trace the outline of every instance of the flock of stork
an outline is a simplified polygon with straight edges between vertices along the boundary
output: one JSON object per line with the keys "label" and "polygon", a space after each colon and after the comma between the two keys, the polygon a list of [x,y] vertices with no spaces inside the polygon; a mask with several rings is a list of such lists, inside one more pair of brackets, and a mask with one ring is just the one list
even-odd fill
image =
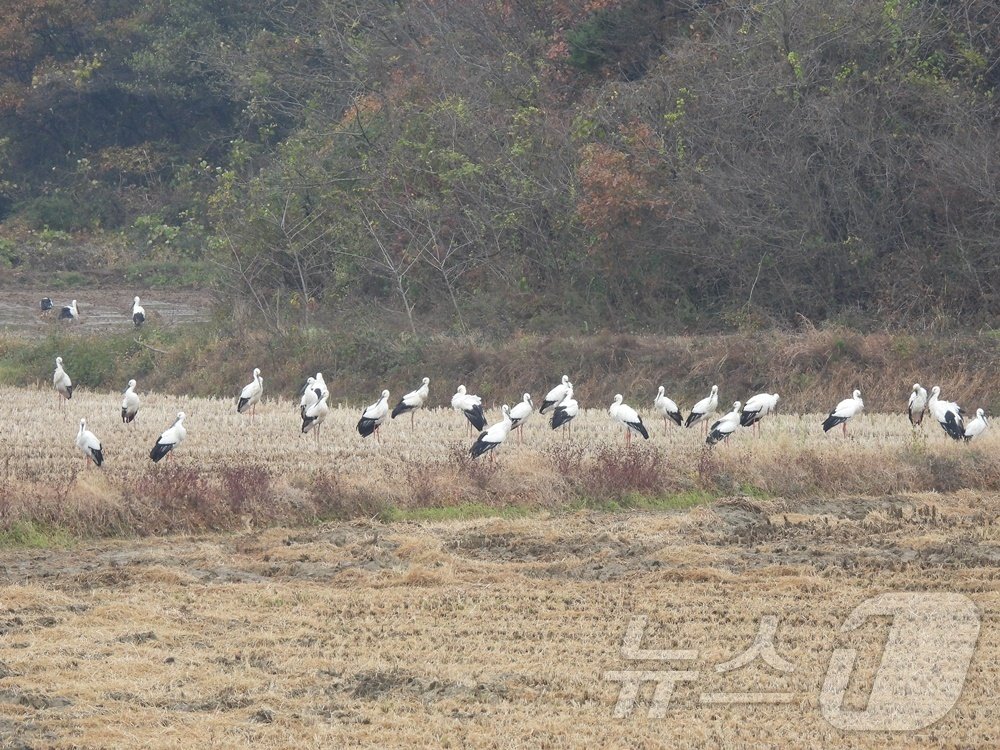
{"label": "flock of stork", "polygon": [[[80,310],[77,299],[73,299],[70,303],[59,307],[58,319],[67,321],[71,323],[80,321]],[[129,314],[136,328],[142,327],[146,320],[145,310],[140,303],[140,298],[136,295]],[[50,297],[44,297],[40,303],[41,314],[45,316],[50,314],[57,308]]]}
{"label": "flock of stork", "polygon": [[[707,445],[711,446],[729,438],[740,426],[759,430],[760,421],[769,414],[776,412],[779,394],[762,393],[749,398],[746,403],[734,402],[731,410],[713,422],[708,422],[718,407],[718,386],[713,384],[710,394],[696,403],[685,418],[675,401],[666,396],[661,385],[652,405],[665,421],[689,428],[700,423],[704,428]],[[488,427],[480,396],[468,393],[465,385],[459,385],[451,401],[452,408],[465,416],[479,434],[469,451],[474,458],[495,451],[515,429],[520,436],[524,424],[535,411],[531,395],[525,392],[522,400],[512,407],[504,403],[500,421]],[[912,425],[919,426],[928,411],[951,438],[968,441],[982,434],[988,426],[984,410],[978,409],[975,417],[966,423],[962,409],[956,403],[940,399],[940,386],[933,386],[930,396],[920,384],[914,384],[907,411]],[[378,400],[365,408],[355,428],[363,438],[374,434],[380,442],[379,430],[387,419],[410,413],[412,425],[415,412],[428,402],[430,378],[424,377],[419,387],[403,396],[390,411],[389,404],[390,390],[383,390]],[[329,391],[320,372],[308,378],[301,392],[299,407],[302,434],[313,433],[318,441],[321,427],[330,410],[328,403]],[[538,410],[541,415],[550,414],[551,429],[572,429],[572,422],[579,412],[572,383],[566,375],[547,393]],[[648,440],[649,434],[640,415],[617,394],[609,409],[609,418],[624,428],[626,446],[630,445],[633,432]],[[855,389],[851,397],[838,403],[821,424],[825,432],[839,425],[847,436],[847,422],[862,412],[864,407],[860,391]],[[183,441],[186,435],[184,412],[178,412],[176,419],[158,438],[149,455],[152,462],[159,462]],[[236,412],[250,415],[251,423],[263,393],[263,379],[259,368],[254,368],[252,380],[241,391],[236,403]],[[86,427],[86,419],[81,419],[76,444],[88,460],[100,467],[104,460],[101,440]],[[140,408],[136,379],[128,382],[121,405],[122,423],[132,423]],[[56,357],[53,385],[58,395],[67,400],[72,398],[74,385],[63,365],[63,357]]]}

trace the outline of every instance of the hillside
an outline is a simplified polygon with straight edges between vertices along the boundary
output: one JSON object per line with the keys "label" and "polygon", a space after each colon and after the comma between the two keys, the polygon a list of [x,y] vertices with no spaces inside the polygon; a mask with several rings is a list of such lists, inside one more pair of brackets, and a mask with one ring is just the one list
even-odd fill
{"label": "hillside", "polygon": [[1000,307],[1000,268],[994,248],[1000,214],[998,87],[1000,83],[1000,4],[986,0],[957,4],[883,1],[727,2],[628,0],[382,3],[324,0],[295,3],[93,3],[82,0],[2,0],[0,30],[0,267],[6,280],[50,278],[78,286],[105,272],[121,283],[137,267],[160,283],[209,286],[248,303],[269,330],[337,324],[345,314],[369,309],[395,330],[506,333],[522,328],[558,330],[580,325],[622,331],[730,329],[810,320],[865,327],[894,324],[991,325]]}

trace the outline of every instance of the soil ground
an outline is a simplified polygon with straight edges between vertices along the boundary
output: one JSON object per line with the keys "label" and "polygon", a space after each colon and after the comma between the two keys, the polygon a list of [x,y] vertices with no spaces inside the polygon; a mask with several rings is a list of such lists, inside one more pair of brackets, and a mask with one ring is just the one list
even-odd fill
{"label": "soil ground", "polygon": [[[88,289],[73,295],[36,288],[21,289],[5,288],[0,291],[0,333],[36,334],[58,329],[71,328],[88,332],[117,329],[128,330],[132,326],[130,314],[133,296],[139,295],[149,318],[161,325],[176,325],[207,320],[212,300],[204,291],[152,291],[112,288]],[[80,320],[72,324],[58,320],[59,307],[69,304],[74,295],[80,309]],[[53,300],[55,308],[46,315],[40,313],[40,300],[47,296]]]}
{"label": "soil ground", "polygon": [[[235,534],[87,542],[62,549],[0,551],[0,747],[663,747],[997,747],[999,731],[997,683],[1000,539],[993,524],[1000,497],[966,491],[796,502],[733,497],[680,512],[567,512],[519,518],[425,523],[335,523],[301,529],[249,529]],[[917,732],[845,732],[830,726],[819,708],[819,692],[834,648],[855,647],[859,653],[844,710],[863,710],[891,618],[876,618],[848,635],[840,627],[854,607],[878,593],[935,590],[965,595],[977,606],[982,626],[963,693],[945,718]],[[630,717],[613,718],[619,684],[605,679],[605,672],[632,668],[620,650],[629,621],[638,614],[649,617],[642,648],[694,650],[697,658],[685,663],[642,662],[642,669],[694,669],[697,679],[678,684],[664,717],[648,717],[651,683],[644,686]],[[760,661],[720,674],[714,667],[746,651],[767,616],[777,617],[775,649],[794,669],[777,671]],[[705,703],[705,693],[787,692],[791,702],[773,705]]]}

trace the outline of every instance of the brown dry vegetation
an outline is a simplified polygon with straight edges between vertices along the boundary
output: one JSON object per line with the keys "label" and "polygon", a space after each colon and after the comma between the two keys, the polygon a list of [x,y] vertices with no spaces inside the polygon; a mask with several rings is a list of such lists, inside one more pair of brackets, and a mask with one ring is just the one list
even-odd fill
{"label": "brown dry vegetation", "polygon": [[[0,554],[0,742],[4,747],[259,747],[639,747],[686,746],[956,748],[996,746],[997,639],[999,527],[983,522],[1000,508],[1000,495],[964,491],[947,495],[911,494],[804,501],[729,498],[682,513],[576,513],[442,523],[336,522],[309,529],[251,530],[235,534],[79,544],[67,550],[4,550]],[[964,593],[978,605],[983,626],[963,694],[945,718],[918,733],[843,733],[823,721],[817,699],[833,648],[856,647],[858,683],[847,691],[848,709],[861,711],[889,623],[873,621],[852,635],[839,635],[839,626],[858,603],[883,591],[938,590]],[[612,719],[618,685],[601,679],[605,672],[629,667],[619,650],[630,617],[649,615],[646,648],[697,649],[698,680],[678,686],[665,719],[647,719],[648,685],[630,719]],[[748,648],[764,615],[779,617],[776,651],[796,668],[780,674],[759,662],[721,675],[712,668]],[[790,706],[701,705],[702,692],[744,690],[793,692]]]}
{"label": "brown dry vegetation", "polygon": [[[996,744],[997,587],[1000,456],[993,432],[969,445],[955,444],[932,423],[915,433],[901,415],[869,414],[851,422],[851,439],[820,432],[821,415],[768,417],[759,440],[746,431],[708,453],[699,434],[649,418],[650,442],[627,452],[603,408],[582,412],[572,437],[552,433],[537,415],[527,424],[524,444],[504,445],[495,464],[465,459],[469,441],[462,415],[435,409],[386,425],[382,444],[356,436],[357,407],[333,409],[318,445],[298,434],[297,411],[290,400],[264,401],[252,426],[228,401],[148,394],[134,428],[118,422],[118,395],[80,391],[62,412],[48,390],[0,388],[4,463],[0,471],[0,671],[0,747],[658,747],[664,745],[808,747],[969,747]],[[974,600],[982,617],[981,634],[962,696],[945,718],[918,733],[845,733],[823,720],[817,698],[833,648],[858,649],[858,678],[847,694],[847,709],[862,709],[888,624],[874,621],[849,636],[838,629],[854,606],[881,592],[914,590],[959,592]],[[630,719],[612,718],[619,685],[602,679],[606,671],[630,668],[619,650],[629,619],[649,615],[648,647],[693,649],[698,680],[678,687],[665,719],[648,719],[649,685]],[[777,651],[796,668],[781,674],[759,663],[721,675],[713,667],[748,648],[764,615],[778,616]],[[189,413],[189,436],[168,465],[152,466],[147,449],[179,408]],[[761,690],[794,693],[791,705],[702,705],[700,693]],[[104,441],[106,468],[88,470],[72,442],[80,415]],[[470,507],[475,514],[519,512],[523,517],[460,519]],[[612,502],[656,509],[605,512]]]}
{"label": "brown dry vegetation", "polygon": [[618,391],[633,403],[650,400],[661,383],[678,403],[687,406],[706,395],[712,383],[719,383],[723,399],[729,402],[763,391],[780,392],[785,413],[824,411],[860,387],[869,411],[902,413],[913,382],[941,385],[946,398],[1000,414],[1000,337],[991,332],[864,333],[838,326],[707,335],[521,334],[502,340],[441,335],[417,337],[395,335],[368,317],[338,322],[329,329],[275,336],[248,322],[223,331],[209,327],[168,331],[155,327],[145,329],[138,344],[127,317],[119,319],[121,335],[94,335],[79,328],[52,326],[59,334],[29,341],[17,336],[0,337],[0,381],[13,385],[49,384],[55,355],[63,356],[70,374],[83,390],[121,389],[134,376],[143,389],[201,396],[234,396],[256,366],[262,368],[267,394],[291,396],[316,370],[324,372],[334,402],[372,399],[386,386],[396,396],[413,389],[424,375],[431,378],[430,405],[445,406],[461,381],[493,406],[519,397],[526,390],[538,396],[568,373],[586,405],[608,403]]}

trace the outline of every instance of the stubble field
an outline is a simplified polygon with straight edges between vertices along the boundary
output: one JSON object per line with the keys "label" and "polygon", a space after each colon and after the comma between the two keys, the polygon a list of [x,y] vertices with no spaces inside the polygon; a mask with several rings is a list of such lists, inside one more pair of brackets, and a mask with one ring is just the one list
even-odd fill
{"label": "stubble field", "polygon": [[[3,443],[0,527],[7,545],[0,553],[0,743],[13,747],[328,747],[332,746],[633,747],[672,745],[818,747],[996,746],[996,631],[1000,460],[994,435],[969,445],[954,444],[933,424],[915,435],[902,415],[866,415],[851,425],[851,439],[820,432],[821,415],[769,418],[759,439],[745,431],[708,453],[697,433],[649,420],[651,441],[629,452],[602,408],[583,413],[572,436],[553,435],[536,414],[522,445],[504,446],[495,466],[462,458],[470,443],[461,415],[446,411],[419,413],[412,433],[406,417],[386,426],[382,444],[356,436],[357,407],[333,410],[318,446],[299,434],[292,401],[264,402],[252,426],[228,402],[148,395],[134,429],[116,423],[119,395],[79,392],[62,413],[46,390],[0,389]],[[965,687],[955,707],[939,722],[915,733],[842,732],[822,718],[820,688],[834,648],[857,647],[859,655],[844,710],[862,710],[890,624],[879,617],[849,635],[839,631],[850,611],[870,597],[890,590],[963,593],[977,605],[982,627]],[[645,686],[630,717],[613,718],[619,685],[604,674],[633,667],[621,652],[623,635],[636,614],[649,617],[644,648],[692,650],[696,658],[686,663],[641,662],[641,668],[696,670],[696,678],[679,684],[663,718],[647,717],[653,685]],[[785,673],[758,662],[720,674],[714,667],[747,649],[765,617],[777,617],[776,652],[794,667]],[[153,466],[146,453],[180,409],[188,413],[189,437],[168,466]],[[105,443],[107,466],[88,470],[72,441],[81,415]],[[775,705],[705,703],[706,693],[765,691],[791,696]]]}

